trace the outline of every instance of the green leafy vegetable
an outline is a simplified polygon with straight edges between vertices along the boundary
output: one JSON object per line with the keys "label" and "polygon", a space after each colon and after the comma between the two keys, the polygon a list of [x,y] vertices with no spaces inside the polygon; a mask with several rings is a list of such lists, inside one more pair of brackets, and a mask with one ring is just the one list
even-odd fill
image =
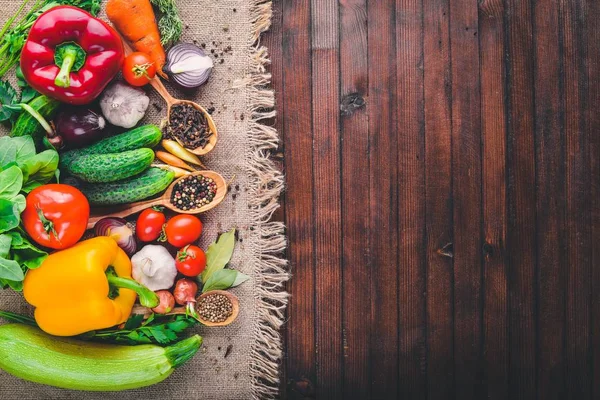
{"label": "green leafy vegetable", "polygon": [[6,81],[0,81],[0,122],[2,122],[16,119],[16,115],[19,113],[9,107],[20,101],[20,97],[17,93],[15,89]]}
{"label": "green leafy vegetable", "polygon": [[0,199],[10,200],[16,197],[19,193],[23,184],[23,173],[19,167],[14,165],[0,172]]}
{"label": "green leafy vegetable", "polygon": [[204,285],[202,292],[205,293],[212,290],[223,290],[240,285],[244,282],[249,279],[249,276],[243,274],[238,271],[229,269],[223,269],[213,273]]}
{"label": "green leafy vegetable", "polygon": [[26,161],[23,166],[23,171],[27,179],[27,183],[24,184],[22,190],[27,193],[39,186],[43,185],[53,178],[58,167],[59,159],[58,153],[53,150],[45,150]]}
{"label": "green leafy vegetable", "polygon": [[40,94],[34,89],[25,81],[24,76],[20,67],[21,66],[17,66],[15,74],[17,78],[17,84],[21,89],[21,102],[28,103]]}
{"label": "green leafy vegetable", "polygon": [[58,153],[52,149],[36,154],[33,140],[30,136],[14,137],[0,137],[0,286],[4,288],[9,286],[14,290],[22,290],[24,276],[27,270],[38,268],[48,255],[44,250],[38,248],[28,240],[25,232],[20,225],[21,221],[20,216],[26,206],[26,199],[23,194],[36,187],[50,181],[55,175],[58,163]]}
{"label": "green leafy vegetable", "polygon": [[0,233],[6,232],[15,228],[19,225],[20,219],[20,212],[17,205],[10,200],[0,199]]}
{"label": "green leafy vegetable", "polygon": [[209,246],[206,255],[207,262],[205,270],[201,275],[201,280],[205,285],[211,275],[218,271],[223,269],[231,259],[234,250],[235,242],[235,228],[228,232],[221,234],[217,241]]}

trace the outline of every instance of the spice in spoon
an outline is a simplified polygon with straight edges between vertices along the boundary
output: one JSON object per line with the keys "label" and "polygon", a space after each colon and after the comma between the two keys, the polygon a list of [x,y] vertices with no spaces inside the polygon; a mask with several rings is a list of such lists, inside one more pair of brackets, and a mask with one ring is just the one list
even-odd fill
{"label": "spice in spoon", "polygon": [[181,103],[172,106],[169,117],[169,122],[167,128],[167,136],[170,138],[180,142],[184,147],[192,149],[199,148],[203,148],[208,144],[210,136],[212,135],[208,122],[204,113],[188,103]]}
{"label": "spice in spoon", "polygon": [[227,320],[233,313],[233,304],[226,295],[216,293],[200,298],[200,299],[197,305],[197,311],[201,320],[207,321],[213,323],[221,323]]}
{"label": "spice in spoon", "polygon": [[199,208],[208,204],[213,200],[216,194],[217,190],[216,182],[212,178],[201,175],[195,175],[193,176],[188,176],[175,184],[171,196],[171,203],[180,210],[187,211]]}

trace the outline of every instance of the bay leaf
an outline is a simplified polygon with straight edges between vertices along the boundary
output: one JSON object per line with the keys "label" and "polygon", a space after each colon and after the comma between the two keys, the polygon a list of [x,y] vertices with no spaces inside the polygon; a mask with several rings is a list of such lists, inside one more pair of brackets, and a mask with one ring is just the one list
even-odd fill
{"label": "bay leaf", "polygon": [[234,250],[235,242],[235,228],[228,232],[221,234],[215,243],[211,244],[206,252],[207,265],[204,271],[201,275],[201,279],[203,283],[207,282],[211,275],[218,271],[223,269],[231,259]]}

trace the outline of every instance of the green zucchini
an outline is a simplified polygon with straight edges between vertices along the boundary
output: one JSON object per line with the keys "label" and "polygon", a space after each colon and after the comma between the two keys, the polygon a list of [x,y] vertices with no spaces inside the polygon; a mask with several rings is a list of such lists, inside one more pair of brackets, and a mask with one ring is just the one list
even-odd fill
{"label": "green zucchini", "polygon": [[51,336],[34,327],[21,324],[8,324],[0,326],[0,368],[21,379],[65,389],[91,391],[117,391],[140,388],[161,382],[171,375],[174,369],[191,359],[201,347],[202,338],[196,335],[165,348],[154,345],[127,346],[92,343],[72,339]]}
{"label": "green zucchini", "polygon": [[60,155],[60,168],[65,169],[76,159],[82,156],[94,154],[99,154],[118,153],[143,148],[152,148],[159,144],[162,138],[162,133],[158,127],[154,125],[144,125],[124,133],[114,136],[106,138],[90,146],[65,152]]}
{"label": "green zucchini", "polygon": [[[46,131],[42,126],[30,113],[23,111],[19,116],[12,128],[10,136],[17,137],[29,135],[33,138],[35,142],[38,146],[46,135]],[[44,119],[49,120],[53,119],[61,103],[56,100],[43,95],[42,95],[35,98],[28,103],[28,105],[40,114]]]}
{"label": "green zucchini", "polygon": [[138,149],[119,153],[105,154],[94,154],[82,156],[73,161],[65,171],[89,183],[99,183],[112,182],[128,178],[138,174],[149,168],[154,160],[154,152],[152,149],[142,148]]}
{"label": "green zucchini", "polygon": [[139,175],[122,181],[111,183],[88,185],[84,184],[79,186],[79,188],[87,198],[91,205],[98,206],[104,206],[130,203],[146,199],[154,196],[164,191],[171,183],[176,175],[172,172],[153,167]]}

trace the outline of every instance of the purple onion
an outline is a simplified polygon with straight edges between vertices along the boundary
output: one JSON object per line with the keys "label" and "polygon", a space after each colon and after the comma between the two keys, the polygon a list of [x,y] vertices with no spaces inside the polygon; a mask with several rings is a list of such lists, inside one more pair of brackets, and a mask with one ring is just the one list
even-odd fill
{"label": "purple onion", "polygon": [[167,57],[167,61],[164,69],[169,75],[174,82],[185,88],[195,88],[200,86],[206,82],[209,78],[214,64],[211,58],[205,54],[202,49],[192,44],[186,43],[181,43],[172,47],[169,51]]}
{"label": "purple onion", "polygon": [[97,141],[102,138],[104,129],[106,125],[105,119],[98,114],[84,107],[85,108],[70,108],[60,113],[54,121],[56,131],[62,138],[65,144],[72,148],[82,147]]}
{"label": "purple onion", "polygon": [[94,225],[94,231],[96,236],[107,236],[112,238],[116,241],[120,248],[124,250],[130,258],[136,251],[137,247],[134,231],[125,219],[119,218],[108,217],[100,220]]}

